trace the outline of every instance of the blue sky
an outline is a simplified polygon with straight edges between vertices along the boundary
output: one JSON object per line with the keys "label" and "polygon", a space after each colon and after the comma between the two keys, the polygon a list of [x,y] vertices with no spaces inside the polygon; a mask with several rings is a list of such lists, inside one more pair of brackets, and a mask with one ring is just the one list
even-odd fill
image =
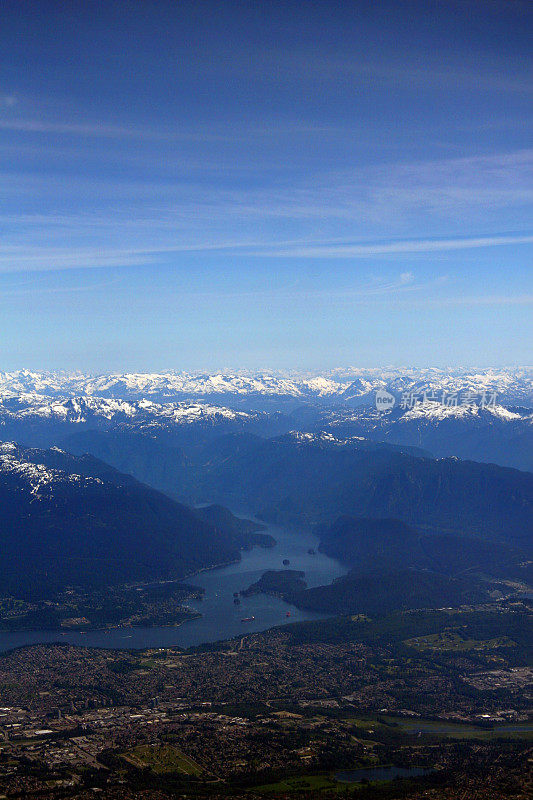
{"label": "blue sky", "polygon": [[326,369],[333,366],[531,364],[533,285],[531,62],[529,52],[533,7],[525,0],[318,3],[232,2],[34,2],[3,0],[0,30],[0,368],[127,370],[261,368]]}

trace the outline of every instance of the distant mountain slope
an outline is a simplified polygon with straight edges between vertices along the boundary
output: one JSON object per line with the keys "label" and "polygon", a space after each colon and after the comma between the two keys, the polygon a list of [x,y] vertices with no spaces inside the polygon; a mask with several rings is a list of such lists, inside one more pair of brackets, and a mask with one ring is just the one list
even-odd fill
{"label": "distant mountain slope", "polygon": [[[153,426],[124,425],[109,431],[85,431],[68,437],[64,442],[64,447],[75,453],[81,454],[89,452],[119,469],[154,487],[186,502],[208,502],[214,499],[221,503],[240,506],[242,497],[239,486],[232,484],[240,478],[230,476],[230,484],[226,490],[216,485],[209,486],[209,476],[220,466],[238,461],[248,454],[252,460],[265,442],[264,437],[250,433],[228,433],[226,425],[213,428],[160,429]],[[372,451],[383,449],[396,452],[411,452],[422,456],[424,451],[414,448],[368,442],[359,439],[353,444],[361,451],[368,449]],[[297,434],[305,438],[316,439],[315,435]],[[335,441],[329,433],[324,441]],[[202,490],[205,481],[210,488]]]}
{"label": "distant mountain slope", "polygon": [[[168,430],[147,429],[139,426],[125,425],[108,431],[88,430],[71,435],[64,440],[63,446],[70,451],[77,454],[91,453],[101,460],[111,464],[120,471],[134,476],[140,481],[172,496],[183,498],[187,496],[186,488],[190,466],[189,460],[184,449],[185,443],[180,435]],[[205,438],[209,436],[205,431],[196,431],[199,443],[203,443]]]}
{"label": "distant mountain slope", "polygon": [[[288,404],[284,395],[269,394],[261,395],[270,411],[249,410],[261,406],[245,387],[239,395],[213,395],[213,402],[205,402],[206,396],[193,394],[194,399],[160,402],[147,398],[127,399],[85,395],[57,397],[33,393],[16,394],[6,389],[6,385],[18,386],[16,381],[7,381],[3,388],[0,374],[0,440],[22,442],[28,446],[47,447],[54,445],[69,447],[70,437],[81,440],[75,452],[81,452],[81,442],[87,433],[118,431],[116,446],[101,440],[101,445],[109,451],[106,456],[120,469],[127,469],[127,459],[122,463],[118,454],[128,433],[165,440],[165,447],[193,447],[217,436],[232,433],[250,433],[269,438],[295,430],[314,433],[325,431],[341,439],[357,436],[407,447],[414,447],[438,457],[452,456],[533,471],[533,410],[524,406],[505,406],[500,403],[483,407],[478,404],[444,405],[440,402],[420,402],[424,394],[413,395],[419,399],[411,408],[408,399],[412,392],[402,391],[403,386],[421,385],[410,378],[398,378],[386,386],[395,390],[396,406],[385,414],[375,408],[375,388],[384,385],[383,381],[366,384],[359,378],[356,383],[366,394],[358,396],[356,403],[342,393],[317,394],[294,391]],[[494,386],[495,376],[481,375],[471,379],[440,375],[439,380],[452,388],[465,385],[481,387],[476,396],[479,401],[485,386]],[[527,382],[524,377],[521,382],[507,384],[507,390],[527,401]],[[69,384],[60,381],[57,387],[68,391]],[[433,387],[433,395],[445,391]],[[432,387],[439,385],[434,375]],[[145,474],[139,474],[140,480],[147,480]],[[85,389],[95,388],[88,381]],[[232,408],[223,406],[226,401]]]}
{"label": "distant mountain slope", "polygon": [[203,468],[198,473],[198,497],[260,510],[270,520],[296,524],[334,521],[340,514],[369,517],[392,517],[412,525],[423,526],[442,532],[470,533],[518,544],[530,544],[533,525],[533,474],[451,458],[438,460],[418,458],[382,444],[352,440],[345,442],[324,435],[292,434],[268,440],[246,441],[245,448],[239,447],[239,437],[221,443],[215,442],[206,448]]}
{"label": "distant mountain slope", "polygon": [[46,451],[28,450],[12,444],[2,444],[0,450],[0,591],[5,592],[32,592],[41,593],[70,584],[92,586],[164,578],[180,578],[198,569],[238,558],[240,547],[249,544],[249,535],[241,541],[235,531],[226,531],[222,525],[212,526],[190,509],[120,473],[91,457],[78,458],[57,450]]}
{"label": "distant mountain slope", "polygon": [[219,402],[238,402],[244,398],[254,401],[267,399],[307,401],[312,400],[336,401],[356,406],[378,388],[386,387],[395,392],[430,390],[496,392],[502,405],[521,404],[533,407],[533,370],[527,367],[504,369],[368,369],[351,367],[322,373],[225,372],[221,373],[191,373],[183,372],[107,374],[94,376],[77,373],[57,373],[22,370],[0,373],[0,395],[34,393],[56,397],[88,396],[132,400],[148,399],[163,402],[193,398],[215,399]]}
{"label": "distant mountain slope", "polygon": [[193,401],[158,403],[147,400],[121,400],[84,396],[56,398],[39,395],[4,396],[0,395],[0,441],[21,441],[29,446],[46,447],[59,444],[69,436],[88,431],[107,431],[133,427],[137,430],[156,435],[160,432],[175,436],[177,441],[200,441],[213,435],[250,430],[269,435],[286,431],[289,427],[288,419],[284,424],[277,416],[254,412],[237,411],[203,402]]}
{"label": "distant mountain slope", "polygon": [[259,544],[265,547],[270,547],[275,545],[275,539],[268,534],[260,533],[265,530],[265,526],[260,523],[247,519],[242,519],[235,516],[226,508],[220,505],[212,505],[195,509],[197,514],[215,528],[220,528],[229,535],[233,537],[238,546],[252,547],[255,544]]}
{"label": "distant mountain slope", "polygon": [[294,412],[295,427],[302,423],[307,429],[326,430],[341,438],[358,435],[381,441],[424,448],[437,457],[456,456],[465,459],[497,464],[533,472],[533,413],[531,409],[517,407],[511,408],[495,405],[484,408],[474,405],[445,406],[439,403],[420,403],[411,408],[402,408],[399,404],[387,413],[379,413],[373,405],[356,409],[319,407]]}

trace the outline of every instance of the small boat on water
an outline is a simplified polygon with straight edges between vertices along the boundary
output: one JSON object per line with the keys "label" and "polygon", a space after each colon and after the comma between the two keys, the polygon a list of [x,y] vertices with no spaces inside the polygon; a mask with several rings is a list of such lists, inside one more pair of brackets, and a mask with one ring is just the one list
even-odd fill
{"label": "small boat on water", "polygon": [[255,616],[250,616],[252,617],[249,617],[241,619],[241,621],[242,623],[254,621],[255,620]]}

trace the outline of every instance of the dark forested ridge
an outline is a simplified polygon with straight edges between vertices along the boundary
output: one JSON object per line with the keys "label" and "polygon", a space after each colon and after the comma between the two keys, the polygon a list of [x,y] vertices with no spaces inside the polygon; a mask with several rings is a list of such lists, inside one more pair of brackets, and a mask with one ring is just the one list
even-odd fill
{"label": "dark forested ridge", "polygon": [[194,490],[200,498],[210,497],[229,504],[233,502],[260,510],[266,520],[292,524],[332,522],[341,514],[355,516],[396,518],[406,523],[442,532],[469,533],[527,546],[533,524],[533,474],[486,464],[463,461],[453,458],[436,460],[416,457],[385,445],[366,441],[341,443],[322,437],[307,437],[296,434],[265,440],[243,440],[238,436],[214,442],[206,449],[202,468],[196,471]]}
{"label": "dark forested ridge", "polygon": [[[0,417],[0,437],[16,429],[23,441],[47,439],[78,455],[89,453],[182,502],[193,505],[215,503],[260,513],[268,520],[292,524],[332,523],[340,515],[396,518],[412,526],[443,532],[478,535],[526,546],[532,525],[532,473],[449,457],[435,460],[428,452],[412,445],[422,441],[414,434],[393,445],[386,422],[406,420],[399,411],[385,417],[346,409],[305,406],[288,413],[239,412],[196,404],[141,404],[78,398],[63,402],[61,420],[52,407],[43,409],[28,407],[4,408]],[[454,441],[468,442],[469,435],[486,436],[492,441],[495,427],[527,426],[528,415],[516,420],[486,412],[443,421],[424,416],[418,422],[426,432],[452,425],[462,432]]]}
{"label": "dark forested ridge", "polygon": [[317,611],[335,614],[364,613],[383,615],[397,610],[473,604],[487,601],[510,590],[500,579],[513,579],[526,584],[528,577],[526,550],[489,540],[469,536],[420,532],[400,520],[356,518],[342,516],[333,525],[320,529],[320,550],[350,566],[350,572],[329,585],[310,588],[287,586],[284,596],[296,605]]}
{"label": "dark forested ridge", "polygon": [[280,596],[290,598],[296,593],[306,589],[305,572],[298,570],[269,570],[264,573],[258,581],[252,584],[240,593],[245,597],[260,593],[271,594]]}
{"label": "dark forested ridge", "polygon": [[332,526],[322,528],[320,549],[328,555],[346,563],[355,571],[360,572],[375,568],[378,563],[382,569],[412,568],[427,569],[448,574],[464,571],[487,571],[498,575],[505,566],[514,564],[525,556],[522,550],[502,543],[464,535],[424,533],[399,520],[358,518],[341,516]]}
{"label": "dark forested ridge", "polygon": [[417,609],[435,607],[455,607],[465,604],[476,604],[490,599],[489,589],[476,579],[465,576],[452,577],[424,570],[404,569],[390,570],[378,568],[363,573],[351,572],[346,576],[339,578],[329,585],[316,587],[292,593],[286,597],[300,607],[331,614],[358,614],[383,615],[399,610]]}
{"label": "dark forested ridge", "polygon": [[92,457],[76,457],[58,450],[40,451],[4,445],[0,456],[0,513],[2,520],[0,535],[0,585],[3,592],[46,592],[71,584],[91,586],[164,578],[180,578],[199,569],[237,559],[241,548],[250,544],[251,529],[241,539],[236,521],[228,531],[220,518],[216,527],[189,508],[117,471]]}
{"label": "dark forested ridge", "polygon": [[197,514],[215,528],[219,528],[233,538],[239,547],[251,547],[255,545],[259,545],[265,547],[272,547],[275,543],[274,538],[268,534],[264,533],[265,527],[262,523],[237,517],[228,509],[220,505],[211,505],[195,509]]}

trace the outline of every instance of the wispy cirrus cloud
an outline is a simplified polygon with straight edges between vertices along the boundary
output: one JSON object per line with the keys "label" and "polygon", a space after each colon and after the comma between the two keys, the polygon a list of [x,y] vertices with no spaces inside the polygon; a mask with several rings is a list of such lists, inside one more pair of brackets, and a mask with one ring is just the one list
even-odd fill
{"label": "wispy cirrus cloud", "polygon": [[493,236],[455,239],[433,239],[411,240],[369,244],[332,244],[304,246],[268,251],[268,255],[275,255],[279,257],[341,258],[364,258],[391,255],[415,253],[424,253],[477,248],[498,247],[512,245],[533,244],[533,235]]}
{"label": "wispy cirrus cloud", "polygon": [[509,92],[529,95],[533,90],[529,77],[527,64],[518,64],[514,70],[507,64],[457,63],[451,56],[445,66],[439,60],[432,63],[429,59],[421,66],[404,58],[400,60],[377,60],[356,58],[346,55],[317,56],[316,52],[300,52],[288,54],[271,54],[270,58],[276,61],[279,76],[288,80],[295,75],[338,83],[339,79],[350,80],[353,85],[368,87],[406,88],[411,91],[424,89],[443,92],[456,91]]}
{"label": "wispy cirrus cloud", "polygon": [[507,295],[497,294],[490,294],[486,295],[466,295],[438,298],[432,297],[428,297],[417,299],[410,298],[405,303],[401,300],[397,301],[401,306],[403,304],[413,308],[423,308],[427,307],[440,308],[452,307],[509,306],[526,306],[533,305],[533,294],[527,294]]}
{"label": "wispy cirrus cloud", "polygon": [[119,171],[111,177],[88,171],[83,174],[10,170],[7,164],[0,176],[4,200],[0,221],[0,267],[2,271],[153,264],[185,252],[218,252],[254,258],[291,259],[355,259],[405,256],[410,254],[511,247],[532,244],[529,210],[533,195],[529,172],[533,164],[533,150],[525,149],[489,155],[362,165],[341,170],[273,177],[265,174],[236,188],[234,175],[198,173],[177,179]]}
{"label": "wispy cirrus cloud", "polygon": [[98,174],[74,174],[65,181],[65,174],[57,171],[42,173],[31,170],[13,172],[6,167],[0,175],[5,198],[34,197],[37,203],[46,197],[48,206],[57,197],[72,212],[72,199],[93,207],[105,206],[107,218],[109,204],[114,204],[113,211],[120,212],[125,202],[152,213],[153,220],[168,217],[171,209],[180,213],[195,209],[197,215],[240,217],[284,217],[296,219],[315,218],[361,219],[367,221],[424,209],[426,214],[463,214],[465,209],[482,209],[484,214],[500,207],[526,204],[533,199],[530,175],[533,168],[533,149],[466,158],[394,162],[352,167],[339,171],[305,171],[295,176],[288,170],[274,181],[270,175],[236,188],[232,169],[226,169],[227,180],[199,173],[180,178],[163,178],[134,172],[115,175],[112,179]]}
{"label": "wispy cirrus cloud", "polygon": [[[258,138],[279,140],[280,138],[297,136],[341,138],[356,135],[357,129],[346,126],[308,121],[274,118],[269,123],[243,122],[238,126],[222,122],[195,125],[180,123],[153,126],[135,123],[125,124],[116,124],[103,119],[79,121],[49,118],[34,118],[15,116],[4,116],[0,121],[0,131],[17,133],[55,135],[63,137],[128,140],[166,144],[183,142],[214,143],[249,143]],[[0,99],[0,107],[13,108],[18,102],[15,97],[7,95]]]}
{"label": "wispy cirrus cloud", "polygon": [[[0,245],[0,271],[82,269],[91,268],[140,265],[157,262],[163,256],[191,253],[223,253],[243,256],[282,259],[290,258],[351,259],[366,259],[384,256],[402,256],[410,254],[524,245],[533,244],[533,235],[511,236],[507,235],[457,239],[409,240],[354,244],[318,241],[312,244],[302,241],[280,242],[278,248],[265,241],[238,240],[211,242],[180,242],[132,247],[50,247],[15,245]],[[398,285],[410,289],[413,279],[413,272],[401,272]]]}
{"label": "wispy cirrus cloud", "polygon": [[169,142],[181,140],[217,140],[230,136],[229,131],[225,134],[213,132],[206,129],[188,130],[182,130],[177,126],[172,128],[141,126],[136,124],[126,125],[120,125],[102,121],[92,121],[82,122],[36,119],[29,119],[11,117],[0,119],[0,131],[8,131],[33,134],[53,134],[61,136],[108,138],[123,140],[128,139],[158,142]]}
{"label": "wispy cirrus cloud", "polygon": [[0,108],[8,109],[12,108],[17,105],[18,100],[16,96],[12,94],[0,94]]}

